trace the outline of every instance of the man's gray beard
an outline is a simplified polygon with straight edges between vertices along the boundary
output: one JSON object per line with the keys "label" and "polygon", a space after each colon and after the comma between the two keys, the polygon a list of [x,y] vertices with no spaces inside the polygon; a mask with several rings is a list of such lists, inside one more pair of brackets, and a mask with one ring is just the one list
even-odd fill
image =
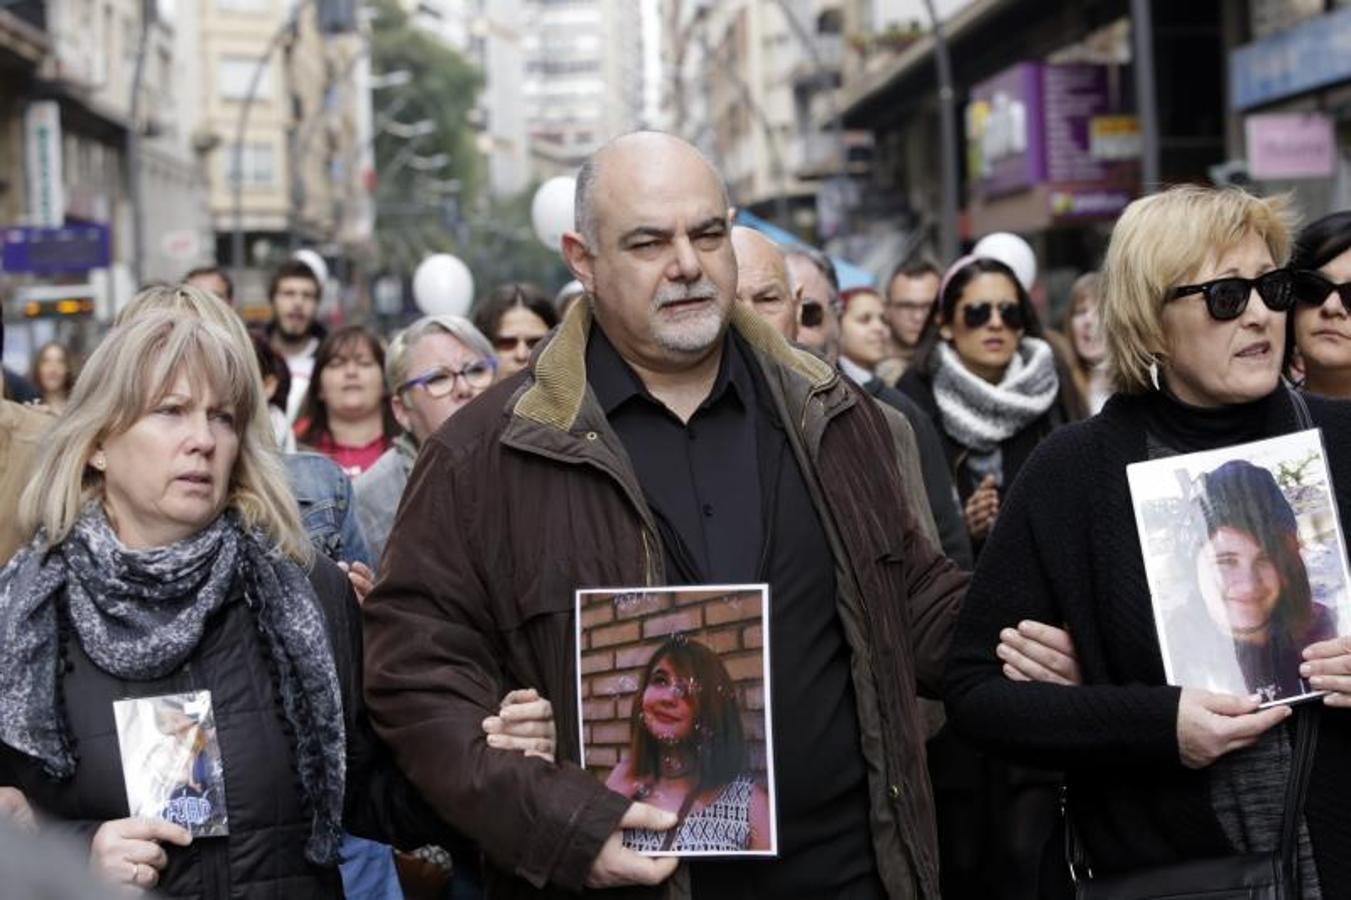
{"label": "man's gray beard", "polygon": [[[721,335],[725,317],[724,310],[715,306],[699,317],[673,323],[658,323],[654,326],[653,337],[658,346],[669,352],[686,354],[702,352],[712,346]],[[664,302],[700,297],[706,297],[714,300],[716,305],[717,290],[711,283],[702,280],[684,291],[660,291],[654,302],[658,310]]]}

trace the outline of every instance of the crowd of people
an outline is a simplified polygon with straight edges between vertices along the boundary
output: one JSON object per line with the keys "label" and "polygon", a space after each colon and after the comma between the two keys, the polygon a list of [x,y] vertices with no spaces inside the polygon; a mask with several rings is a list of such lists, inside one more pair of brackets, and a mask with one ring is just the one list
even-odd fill
{"label": "crowd of people", "polygon": [[[1197,618],[1183,632],[1236,643],[1249,681],[1322,694],[1299,708],[1167,682],[1126,477],[1127,465],[1320,427],[1340,508],[1351,504],[1351,225],[1351,212],[1297,226],[1286,200],[1200,186],[1172,187],[1134,201],[1116,221],[1102,267],[1075,280],[1056,330],[1044,324],[1025,272],[993,254],[903,260],[880,286],[842,289],[829,256],[732,225],[724,181],[690,144],[644,131],[608,142],[578,172],[575,225],[559,247],[576,281],[553,296],[526,282],[496,286],[467,317],[430,314],[387,337],[360,323],[328,332],[318,317],[323,284],[302,261],[285,262],[270,279],[268,328],[246,329],[227,272],[210,265],[141,291],[84,361],[57,343],[39,348],[27,380],[7,372],[0,438],[0,817],[75,842],[98,880],[177,897],[527,897],[602,890],[612,897],[1041,898],[1107,895],[1128,880],[1187,886],[1202,862],[1214,878],[1249,877],[1258,858],[1294,897],[1350,897],[1351,641],[1310,597],[1294,513],[1265,469],[1217,468],[1201,492]],[[583,588],[767,583],[775,804],[749,764],[738,701],[719,653],[676,633],[648,652],[624,719],[626,751],[605,782],[580,768],[576,591]],[[202,837],[177,822],[130,816],[113,702],[209,691],[229,833]],[[765,850],[775,833],[777,856],[671,858],[666,849]],[[1255,514],[1234,492],[1266,498]]]}

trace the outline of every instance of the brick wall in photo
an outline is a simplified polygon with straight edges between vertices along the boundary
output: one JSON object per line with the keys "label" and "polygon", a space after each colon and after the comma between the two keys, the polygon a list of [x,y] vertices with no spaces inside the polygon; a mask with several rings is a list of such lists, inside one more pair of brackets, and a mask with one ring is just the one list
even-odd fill
{"label": "brick wall in photo", "polygon": [[581,610],[581,691],[586,767],[604,779],[629,745],[632,704],[644,669],[656,648],[670,635],[681,633],[718,653],[737,688],[738,702],[747,740],[751,771],[763,782],[765,767],[765,704],[762,669],[761,591],[657,591],[625,594],[601,593],[584,595]]}

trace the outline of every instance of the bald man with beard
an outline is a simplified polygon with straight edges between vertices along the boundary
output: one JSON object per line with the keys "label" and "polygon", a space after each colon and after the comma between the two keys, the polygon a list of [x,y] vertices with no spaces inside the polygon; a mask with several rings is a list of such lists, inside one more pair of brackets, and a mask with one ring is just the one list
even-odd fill
{"label": "bald man with beard", "polygon": [[[861,390],[736,300],[738,279],[726,187],[696,148],[674,136],[640,131],[614,139],[592,155],[577,175],[576,230],[564,235],[561,250],[588,295],[537,348],[528,367],[485,391],[423,443],[382,561],[383,577],[366,604],[366,689],[372,721],[406,773],[440,815],[483,848],[490,897],[562,897],[606,887],[605,898],[829,897],[846,900],[939,897],[937,845],[917,691],[936,692],[967,577],[943,555],[920,513],[925,502],[908,425],[892,422]],[[768,859],[653,859],[623,846],[623,829],[670,830],[680,821],[665,793],[617,794],[580,767],[574,591],[580,587],[768,582],[778,855]],[[485,745],[481,725],[507,690],[538,685],[557,715],[558,764]],[[699,748],[681,744],[667,752],[673,767],[691,765]],[[734,828],[750,826],[731,802],[717,812]]]}

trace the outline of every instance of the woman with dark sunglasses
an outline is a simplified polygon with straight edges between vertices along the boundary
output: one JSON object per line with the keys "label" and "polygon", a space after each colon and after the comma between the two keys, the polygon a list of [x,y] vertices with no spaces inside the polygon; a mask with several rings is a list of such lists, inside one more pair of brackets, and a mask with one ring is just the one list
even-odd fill
{"label": "woman with dark sunglasses", "polygon": [[523,282],[510,282],[495,288],[474,314],[474,325],[491,341],[497,356],[499,377],[504,379],[526,367],[534,348],[559,321],[559,317],[551,300],[535,285]]}
{"label": "woman with dark sunglasses", "polygon": [[[1002,494],[1037,445],[1055,428],[1082,415],[1072,381],[1045,340],[1025,289],[1008,265],[993,259],[967,256],[951,265],[941,283],[937,301],[913,358],[898,387],[928,413],[938,428],[979,565],[983,545],[999,512]],[[935,793],[944,897],[1045,898],[1038,870],[1056,822],[1059,776],[1008,765],[978,751],[947,728],[929,742],[929,769]]]}
{"label": "woman with dark sunglasses", "polygon": [[1010,484],[1036,445],[1057,426],[1082,417],[1082,404],[1043,332],[1026,292],[1012,270],[998,260],[967,256],[950,266],[940,286],[939,297],[909,370],[897,385],[923,408],[940,428],[972,541],[977,555],[998,514],[1001,491]]}
{"label": "woman with dark sunglasses", "polygon": [[[1321,429],[1340,509],[1351,509],[1351,409],[1339,402],[1293,394],[1280,380],[1288,312],[1294,303],[1296,279],[1283,268],[1290,248],[1289,208],[1282,198],[1259,199],[1239,190],[1178,186],[1131,203],[1115,224],[1106,256],[1102,305],[1109,376],[1116,392],[1098,416],[1058,431],[1037,449],[1008,496],[968,589],[952,644],[945,684],[946,709],[955,728],[991,752],[1066,770],[1068,804],[1094,877],[1158,873],[1159,866],[1269,852],[1278,842],[1294,737],[1308,722],[1285,705],[1260,710],[1257,698],[1167,684],[1126,474],[1131,463],[1240,444],[1304,429],[1304,415]],[[1305,803],[1297,824],[1298,883],[1291,897],[1351,897],[1351,837],[1345,811],[1351,800],[1351,715],[1335,707],[1351,707],[1351,640],[1333,639],[1304,648],[1299,672],[1315,690],[1327,690]],[[1077,652],[1081,676],[1061,684],[1031,684],[1006,677],[1009,650],[996,650],[1001,635],[1028,619],[1064,623]]]}
{"label": "woman with dark sunglasses", "polygon": [[1301,386],[1307,392],[1326,397],[1351,398],[1351,211],[1342,211],[1320,218],[1304,228],[1297,237],[1291,259],[1297,305],[1289,323],[1289,346],[1296,352],[1303,378]]}

